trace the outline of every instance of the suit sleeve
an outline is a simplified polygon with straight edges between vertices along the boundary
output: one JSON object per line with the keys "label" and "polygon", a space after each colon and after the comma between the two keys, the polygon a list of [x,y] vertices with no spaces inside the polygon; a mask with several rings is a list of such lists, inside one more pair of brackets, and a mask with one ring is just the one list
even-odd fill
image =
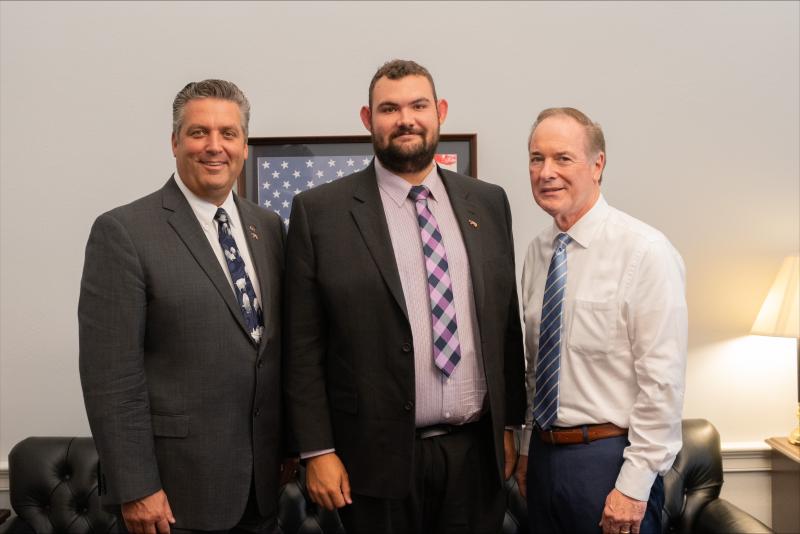
{"label": "suit sleeve", "polygon": [[[518,296],[515,282],[514,282],[508,304],[508,309],[506,329],[504,370],[506,401],[506,426],[521,426],[524,421],[526,405],[525,374],[524,354]],[[508,236],[508,244],[512,270],[512,280],[516,281],[512,224],[510,207],[505,192],[502,193]]]}
{"label": "suit sleeve", "polygon": [[287,240],[286,307],[287,311],[285,321],[287,326],[284,383],[286,398],[289,439],[299,453],[335,448],[326,387],[325,359],[327,344],[327,321],[316,275],[316,263],[311,231],[302,195],[294,198]]}
{"label": "suit sleeve", "polygon": [[130,501],[152,494],[162,487],[155,456],[148,395],[144,366],[144,344],[146,309],[146,291],[143,271],[135,247],[123,225],[110,213],[96,219],[87,244],[78,311],[79,327],[79,364],[81,381],[88,418],[101,463],[107,502],[117,504]]}

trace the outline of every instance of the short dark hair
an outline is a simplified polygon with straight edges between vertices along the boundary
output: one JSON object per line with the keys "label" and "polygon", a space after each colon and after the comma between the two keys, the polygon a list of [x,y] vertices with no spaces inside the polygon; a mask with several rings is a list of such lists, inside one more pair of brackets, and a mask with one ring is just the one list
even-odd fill
{"label": "short dark hair", "polygon": [[430,82],[433,93],[434,101],[437,100],[435,85],[432,77],[429,71],[424,67],[413,61],[409,60],[394,59],[383,64],[375,73],[370,83],[368,97],[369,105],[371,109],[374,86],[380,78],[385,77],[391,80],[397,80],[411,75],[424,76]]}
{"label": "short dark hair", "polygon": [[250,104],[243,92],[232,82],[215,79],[209,79],[197,82],[189,82],[176,96],[173,103],[173,134],[177,136],[182,125],[186,106],[191,100],[203,98],[214,98],[231,101],[238,105],[241,117],[241,125],[246,139],[248,135],[250,112]]}

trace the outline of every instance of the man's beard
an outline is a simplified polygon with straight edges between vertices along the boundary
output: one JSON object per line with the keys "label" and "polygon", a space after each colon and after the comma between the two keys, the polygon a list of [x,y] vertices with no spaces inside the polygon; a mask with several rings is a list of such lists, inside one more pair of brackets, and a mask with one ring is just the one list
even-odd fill
{"label": "man's beard", "polygon": [[[389,139],[386,146],[381,146],[373,135],[372,139],[374,151],[377,157],[386,169],[398,174],[413,173],[423,171],[429,166],[435,155],[439,139],[438,131],[434,134],[431,144],[425,137],[424,132],[418,132],[408,129],[401,129],[394,133]],[[393,144],[392,140],[397,137],[408,133],[419,134],[422,143],[411,149],[404,149]]]}

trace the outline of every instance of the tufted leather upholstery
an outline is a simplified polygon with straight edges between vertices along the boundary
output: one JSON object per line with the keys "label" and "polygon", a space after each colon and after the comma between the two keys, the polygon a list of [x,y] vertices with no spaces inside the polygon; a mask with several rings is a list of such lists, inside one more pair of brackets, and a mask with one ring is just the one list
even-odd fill
{"label": "tufted leather upholstery", "polygon": [[88,438],[35,437],[26,439],[14,446],[9,455],[10,502],[17,515],[7,527],[10,532],[33,532],[40,534],[68,532],[77,534],[110,532],[115,527],[116,519],[102,510],[98,497],[97,470],[98,459],[92,440]]}
{"label": "tufted leather upholstery", "polygon": [[683,446],[671,469],[664,477],[665,503],[662,516],[662,525],[664,533],[767,533],[772,532],[768,527],[731,503],[719,497],[723,481],[722,460],[719,433],[711,423],[704,419],[687,419],[682,422]]}
{"label": "tufted leather upholstery", "polygon": [[[0,533],[99,533],[116,532],[119,527],[114,517],[100,507],[97,491],[97,456],[91,438],[34,437],[25,439],[16,445],[9,454],[10,501],[17,516],[0,527]],[[765,525],[719,496],[723,480],[719,435],[711,423],[702,419],[683,420],[683,448],[665,479],[664,533],[771,533]],[[278,534],[344,534],[338,515],[320,508],[306,499],[304,471],[301,466],[298,478],[284,486],[279,497]],[[528,532],[526,505],[513,478],[506,485],[507,505],[502,534],[520,534]]]}

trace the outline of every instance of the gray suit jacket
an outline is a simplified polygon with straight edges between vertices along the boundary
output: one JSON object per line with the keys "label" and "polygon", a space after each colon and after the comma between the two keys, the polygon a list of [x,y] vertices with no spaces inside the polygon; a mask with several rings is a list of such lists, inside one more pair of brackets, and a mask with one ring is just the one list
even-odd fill
{"label": "gray suit jacket", "polygon": [[[401,284],[373,165],[366,170],[297,195],[293,204],[287,246],[287,347],[285,365],[285,384],[288,419],[293,440],[300,451],[313,451],[335,447],[347,469],[353,492],[383,498],[404,498],[411,487],[415,430],[415,393],[413,339]],[[502,481],[504,425],[523,423],[525,404],[523,347],[516,289],[510,212],[506,196],[501,187],[444,170],[439,170],[461,230],[469,260],[488,394],[488,408],[494,435],[495,457],[487,460],[496,464],[498,485]]]}
{"label": "gray suit jacket", "polygon": [[164,488],[180,528],[215,530],[230,528],[242,517],[253,479],[261,514],[275,513],[282,439],[280,382],[282,277],[284,266],[284,230],[278,217],[248,201],[235,198],[261,289],[265,331],[259,346],[249,336],[232,289],[200,225],[173,177],[157,192],[101,215],[95,222],[88,241],[79,303],[80,373],[88,417],[101,462],[101,490],[105,504],[117,504],[140,498]]}

